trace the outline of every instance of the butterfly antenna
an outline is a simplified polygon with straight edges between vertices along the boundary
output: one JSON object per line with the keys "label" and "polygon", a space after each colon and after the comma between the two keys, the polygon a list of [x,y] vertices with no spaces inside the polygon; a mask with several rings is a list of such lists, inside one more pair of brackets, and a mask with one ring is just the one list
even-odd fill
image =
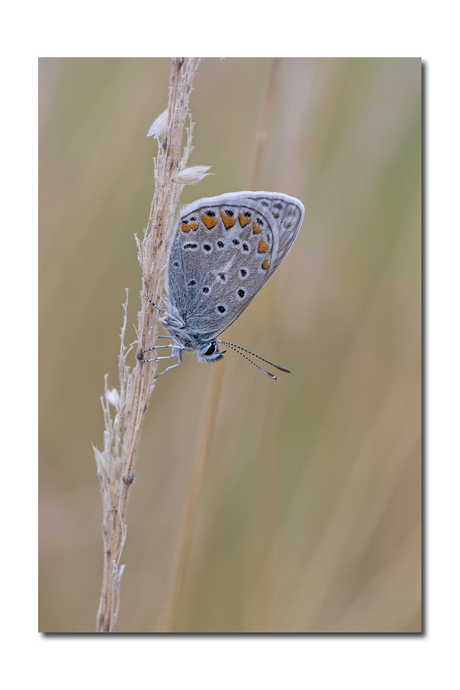
{"label": "butterfly antenna", "polygon": [[248,357],[238,350],[233,344],[221,341],[216,341],[218,342],[225,345],[229,347],[247,360],[260,370],[271,378],[277,381],[277,377],[264,369],[257,364]]}
{"label": "butterfly antenna", "polygon": [[[233,345],[233,349],[238,348],[238,350],[242,350],[247,353],[261,360],[279,370],[288,373],[292,372],[288,369],[272,363],[256,354],[251,352],[240,346]],[[218,342],[230,347],[232,347],[232,344],[227,342],[221,341],[219,340]],[[238,353],[241,354],[243,353]],[[245,358],[248,359],[250,358]]]}

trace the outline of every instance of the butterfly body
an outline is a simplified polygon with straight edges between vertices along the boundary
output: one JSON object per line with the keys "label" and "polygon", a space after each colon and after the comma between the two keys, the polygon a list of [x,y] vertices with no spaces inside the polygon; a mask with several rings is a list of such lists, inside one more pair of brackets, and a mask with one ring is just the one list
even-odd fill
{"label": "butterfly body", "polygon": [[182,350],[186,350],[197,353],[199,361],[216,361],[224,356],[219,351],[218,344],[210,334],[191,331],[186,319],[186,313],[181,317],[176,307],[170,306],[170,310],[160,321],[164,326],[170,335],[176,347],[173,346],[173,356],[180,356]]}

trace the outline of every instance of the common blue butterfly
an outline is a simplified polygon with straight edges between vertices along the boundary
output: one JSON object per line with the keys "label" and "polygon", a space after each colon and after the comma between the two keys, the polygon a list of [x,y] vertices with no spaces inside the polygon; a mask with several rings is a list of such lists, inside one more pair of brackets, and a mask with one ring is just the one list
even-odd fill
{"label": "common blue butterfly", "polygon": [[[288,253],[298,233],[304,217],[305,207],[298,199],[282,193],[242,191],[199,200],[182,208],[169,249],[166,283],[166,310],[161,309],[150,300],[164,315],[160,320],[172,340],[172,345],[160,346],[149,349],[172,348],[171,356],[145,360],[141,352],[138,358],[145,362],[178,357],[178,363],[167,368],[160,375],[182,363],[184,350],[196,353],[200,362],[214,362],[224,357],[219,346],[224,344],[242,355],[241,350],[271,364],[241,347],[216,338],[233,323],[273,275]],[[258,366],[273,379],[277,377]],[[289,370],[273,365],[284,372]]]}

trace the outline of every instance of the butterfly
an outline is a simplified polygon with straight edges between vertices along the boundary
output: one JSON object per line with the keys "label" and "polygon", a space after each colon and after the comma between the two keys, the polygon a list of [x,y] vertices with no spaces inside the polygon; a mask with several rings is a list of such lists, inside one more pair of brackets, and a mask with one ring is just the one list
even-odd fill
{"label": "butterfly", "polygon": [[[282,193],[241,191],[198,200],[184,207],[180,214],[169,249],[166,282],[166,310],[162,309],[148,298],[149,302],[165,314],[160,320],[172,341],[172,345],[158,346],[142,351],[138,357],[143,362],[177,358],[178,362],[164,370],[161,374],[182,364],[184,351],[195,352],[200,362],[216,362],[224,357],[219,346],[224,345],[239,353],[272,378],[277,378],[241,353],[239,349],[250,354],[282,371],[290,371],[271,363],[241,347],[218,339],[219,335],[231,325],[246,308],[273,275],[287,255],[298,233],[306,211],[300,200]],[[162,348],[171,348],[170,356],[144,360],[143,353]]]}

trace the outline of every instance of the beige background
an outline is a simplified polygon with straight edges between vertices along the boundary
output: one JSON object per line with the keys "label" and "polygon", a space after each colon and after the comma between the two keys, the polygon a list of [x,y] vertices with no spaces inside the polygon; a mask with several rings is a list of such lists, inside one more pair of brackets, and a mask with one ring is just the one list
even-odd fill
{"label": "beige background", "polygon": [[[200,497],[185,592],[173,629],[189,632],[418,632],[421,624],[421,64],[418,59],[286,59],[281,62],[273,121],[257,188],[297,195],[306,205],[305,221],[292,251],[271,282],[231,328],[230,340],[292,370],[274,383],[234,353],[225,356],[223,384]],[[130,289],[129,325],[135,322],[139,301],[140,277],[134,238],[146,225],[152,193],[152,160],[157,144],[145,136],[152,121],[166,106],[169,75],[169,59],[41,59],[40,74],[40,631],[93,632],[102,573],[101,504],[91,444],[102,447],[102,413],[99,400],[106,371],[114,387],[125,287]],[[129,508],[118,632],[163,631],[162,608],[170,590],[174,549],[190,486],[190,473],[211,367],[186,354],[184,365],[159,380],[147,415]],[[184,191],[181,202],[250,187],[272,59],[203,59],[198,71],[190,105],[196,123],[191,164],[211,165],[215,175]],[[131,326],[127,340],[136,338]]]}

